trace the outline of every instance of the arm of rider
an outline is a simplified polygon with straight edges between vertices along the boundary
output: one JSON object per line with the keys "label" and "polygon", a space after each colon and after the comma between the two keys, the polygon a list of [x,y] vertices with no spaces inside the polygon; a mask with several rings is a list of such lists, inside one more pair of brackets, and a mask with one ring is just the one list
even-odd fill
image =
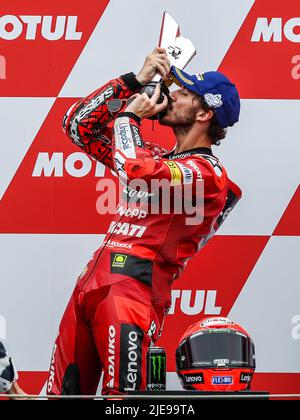
{"label": "arm of rider", "polygon": [[125,101],[146,84],[158,73],[163,77],[167,76],[170,70],[170,64],[165,49],[159,48],[155,48],[146,58],[143,66],[137,76],[132,73],[122,76],[109,82],[85,98],[81,99],[72,106],[64,117],[63,126],[65,132],[72,142],[82,149],[88,154],[111,169],[113,169],[112,152],[111,148],[112,132],[111,124],[117,116],[118,112],[112,114],[108,108],[108,103],[114,99],[119,99]]}

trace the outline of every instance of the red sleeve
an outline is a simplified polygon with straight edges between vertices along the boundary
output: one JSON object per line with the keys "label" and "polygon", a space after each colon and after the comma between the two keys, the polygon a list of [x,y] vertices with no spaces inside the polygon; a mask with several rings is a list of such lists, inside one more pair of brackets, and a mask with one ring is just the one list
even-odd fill
{"label": "red sleeve", "polygon": [[112,129],[110,125],[117,115],[110,112],[108,108],[108,102],[117,99],[122,101],[127,99],[138,90],[141,86],[132,72],[117,79],[112,80],[85,98],[78,100],[68,111],[63,120],[63,129],[72,142],[94,158],[113,170],[112,151],[111,145],[112,135]]}

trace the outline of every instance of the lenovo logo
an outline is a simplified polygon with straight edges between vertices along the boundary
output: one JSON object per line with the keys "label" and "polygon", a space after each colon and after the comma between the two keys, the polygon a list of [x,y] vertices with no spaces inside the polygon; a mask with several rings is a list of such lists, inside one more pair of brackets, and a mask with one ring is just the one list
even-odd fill
{"label": "lenovo logo", "polygon": [[255,27],[252,35],[251,42],[282,42],[284,36],[288,41],[295,43],[300,43],[300,17],[292,18],[285,22],[284,23],[282,18],[273,18],[269,19],[267,18],[261,17],[257,19]]}
{"label": "lenovo logo", "polygon": [[128,348],[128,367],[127,371],[128,371],[127,377],[128,385],[129,385],[125,390],[125,391],[136,390],[136,386],[138,375],[138,363],[137,365],[138,355],[137,353],[138,349],[138,335],[136,331],[132,331],[129,333]]}
{"label": "lenovo logo", "polygon": [[79,41],[82,37],[82,32],[77,31],[77,24],[78,16],[40,16],[32,15],[34,16],[22,15],[18,16],[12,15],[5,15],[0,18],[0,39],[9,40],[14,40],[20,37],[25,37],[26,40],[35,40],[38,36],[50,41],[56,41],[62,39],[74,41]]}

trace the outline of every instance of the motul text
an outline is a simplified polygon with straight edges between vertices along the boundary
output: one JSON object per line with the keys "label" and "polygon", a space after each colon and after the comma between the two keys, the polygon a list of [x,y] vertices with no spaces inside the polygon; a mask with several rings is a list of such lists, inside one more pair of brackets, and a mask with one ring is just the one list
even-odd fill
{"label": "motul text", "polygon": [[71,154],[65,157],[64,154],[59,152],[51,154],[44,152],[38,154],[32,176],[35,177],[63,177],[65,173],[73,177],[79,178],[89,175],[95,165],[95,171],[94,173],[95,177],[104,177],[105,171],[105,166],[99,162],[94,163],[94,161],[88,157],[85,153],[77,152]]}
{"label": "motul text", "polygon": [[299,29],[297,32],[295,28],[300,28],[300,17],[292,18],[285,22],[284,23],[282,18],[274,18],[270,19],[263,17],[259,17],[256,22],[256,24],[252,35],[251,42],[282,42],[284,36],[288,41],[295,43],[300,43],[300,36]]}
{"label": "motul text", "polygon": [[18,16],[12,15],[5,15],[0,18],[0,39],[9,40],[14,40],[23,36],[27,40],[36,40],[38,36],[50,41],[56,41],[62,39],[62,38],[68,41],[79,41],[82,37],[82,32],[77,31],[77,24],[78,16],[35,16],[22,15]]}
{"label": "motul text", "polygon": [[179,309],[183,313],[190,316],[197,315],[201,313],[205,315],[220,315],[223,307],[216,306],[217,296],[217,290],[204,291],[206,290],[172,290],[172,302],[169,313],[170,315],[174,315]]}

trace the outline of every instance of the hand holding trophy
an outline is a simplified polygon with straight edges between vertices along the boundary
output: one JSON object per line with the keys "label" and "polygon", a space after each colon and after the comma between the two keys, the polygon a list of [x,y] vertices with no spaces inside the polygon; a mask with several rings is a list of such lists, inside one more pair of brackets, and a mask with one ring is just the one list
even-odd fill
{"label": "hand holding trophy", "polygon": [[[172,64],[182,71],[195,55],[196,51],[195,47],[191,41],[181,35],[179,25],[170,15],[168,12],[164,12],[160,36],[159,45],[146,59],[143,68],[137,76],[137,80],[145,86],[140,90],[140,94],[146,93],[149,98],[152,98],[156,91],[157,84],[160,84],[160,95],[157,104],[162,104],[164,101],[164,97],[169,95],[169,91],[168,87],[173,83],[169,76],[169,72]],[[158,113],[149,117],[149,119],[158,119]],[[128,100],[128,105],[137,97],[135,96]]]}
{"label": "hand holding trophy", "polygon": [[[172,18],[168,12],[164,12],[161,29],[159,42],[159,46],[154,49],[146,58],[143,67],[136,77],[143,86],[138,94],[132,96],[127,102],[128,111],[132,111],[136,110],[130,108],[130,104],[140,95],[146,94],[147,96],[144,95],[144,103],[147,98],[152,98],[154,94],[157,96],[157,85],[160,84],[160,92],[156,104],[163,104],[164,98],[169,96],[169,88],[173,82],[169,75],[170,69],[172,65],[176,66],[180,70],[184,69],[195,55],[196,51],[195,47],[191,41],[181,35],[178,23]],[[118,112],[122,106],[121,100],[114,100],[109,102],[108,106],[111,112]],[[159,107],[155,109],[160,111],[146,118],[157,120],[161,111]],[[148,103],[149,107],[152,104]]]}

